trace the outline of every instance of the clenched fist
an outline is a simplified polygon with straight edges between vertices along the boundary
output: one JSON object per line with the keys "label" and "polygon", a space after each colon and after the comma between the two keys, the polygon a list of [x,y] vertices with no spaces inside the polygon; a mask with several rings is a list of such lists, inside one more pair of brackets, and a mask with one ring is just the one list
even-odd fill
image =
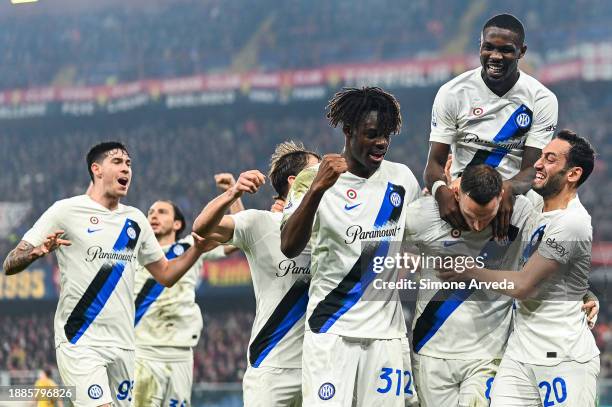
{"label": "clenched fist", "polygon": [[238,179],[235,184],[229,189],[232,193],[234,197],[240,197],[245,191],[252,194],[256,193],[260,186],[265,183],[265,177],[260,171],[256,170],[249,170],[241,173]]}
{"label": "clenched fist", "polygon": [[315,191],[323,192],[333,186],[340,176],[340,175],[348,170],[348,166],[346,161],[342,155],[338,154],[329,154],[324,156],[320,164],[319,169],[315,177],[311,186],[311,189]]}

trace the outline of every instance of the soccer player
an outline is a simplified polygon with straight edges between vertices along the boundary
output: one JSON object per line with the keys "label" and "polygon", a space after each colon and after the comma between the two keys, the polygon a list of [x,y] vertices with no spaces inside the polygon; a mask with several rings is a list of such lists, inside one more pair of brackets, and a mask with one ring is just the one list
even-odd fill
{"label": "soccer player", "polygon": [[[193,377],[193,348],[198,342],[203,325],[201,311],[195,301],[195,291],[204,261],[222,258],[232,250],[229,246],[218,246],[214,250],[204,253],[185,275],[171,288],[166,289],[152,278],[144,267],[139,268],[135,278],[135,308],[136,346],[134,406],[139,407],[166,406],[190,406]],[[155,201],[148,211],[148,219],[157,240],[164,250],[167,260],[180,256],[193,246],[195,240],[191,236],[178,240],[186,226],[184,215],[175,203],[165,200]],[[226,189],[236,182],[230,174],[220,174],[215,177],[217,186]],[[243,208],[239,200],[232,208]]]}
{"label": "soccer player", "polygon": [[557,124],[558,104],[555,95],[535,79],[518,69],[518,62],[526,53],[524,28],[519,20],[508,14],[501,14],[493,17],[486,22],[481,34],[480,53],[481,67],[464,73],[445,84],[438,91],[432,109],[430,148],[424,176],[425,185],[437,201],[441,217],[458,230],[468,230],[451,189],[447,186],[443,169],[451,148],[453,159],[451,172],[453,179],[458,178],[467,166],[484,163],[497,168],[504,180],[502,205],[492,225],[497,237],[507,237],[514,195],[522,194],[528,191],[534,176],[533,164],[540,156],[541,150],[551,139]]}
{"label": "soccer player", "polygon": [[440,278],[468,280],[474,279],[485,282],[508,282],[513,284],[499,291],[518,299],[513,321],[513,330],[491,391],[491,406],[530,406],[539,405],[596,406],[596,382],[599,371],[599,351],[588,328],[587,319],[581,309],[582,299],[588,288],[588,276],[590,269],[592,235],[591,218],[577,197],[577,190],[588,178],[594,167],[594,149],[585,139],[568,130],[563,130],[543,149],[541,158],[535,163],[536,176],[532,188],[543,197],[543,207],[528,235],[523,255],[521,272],[490,270],[483,268],[469,268],[463,273],[439,273]]}
{"label": "soccer player", "polygon": [[22,271],[37,259],[56,250],[60,273],[60,296],[54,324],[58,367],[64,384],[76,387],[75,406],[130,406],[134,375],[134,276],[138,265],[144,265],[159,283],[169,287],[178,281],[203,252],[205,245],[201,239],[183,255],[171,261],[167,260],[144,214],[135,208],[121,204],[119,200],[127,194],[132,174],[130,156],[125,146],[117,142],[103,142],[91,148],[86,157],[88,169],[93,185],[88,194],[57,201],[39,219],[4,261],[4,271],[10,275]]}
{"label": "soccer player", "polygon": [[302,405],[301,382],[301,364],[304,323],[310,278],[310,258],[307,253],[295,259],[288,259],[280,252],[280,228],[282,213],[274,209],[279,207],[278,200],[285,200],[290,187],[298,173],[307,167],[319,163],[319,154],[306,150],[302,144],[286,142],[277,146],[271,159],[269,177],[278,196],[272,211],[248,210],[232,215],[224,215],[227,210],[244,192],[255,193],[264,182],[264,176],[257,170],[243,172],[234,186],[207,204],[192,226],[197,233],[222,243],[229,243],[243,250],[246,255],[252,275],[256,301],[256,313],[248,350],[248,367],[243,380],[243,397],[245,407],[297,407]]}
{"label": "soccer player", "polygon": [[329,103],[327,116],[332,127],[341,124],[345,142],[343,153],[326,155],[320,165],[303,171],[293,184],[284,213],[281,241],[282,252],[288,257],[298,256],[310,242],[312,279],[309,295],[302,362],[304,406],[326,405],[349,406],[403,406],[416,398],[412,382],[404,316],[397,292],[392,290],[373,300],[363,297],[376,275],[372,270],[374,257],[390,254],[393,240],[402,241],[406,214],[405,205],[418,197],[421,189],[408,166],[384,160],[389,147],[391,135],[399,133],[401,126],[400,105],[392,95],[375,86],[360,89],[348,88],[337,93]]}
{"label": "soccer player", "polygon": [[[418,291],[415,316],[413,323],[414,376],[421,406],[488,406],[489,386],[502,356],[509,333],[511,317],[511,299],[498,293],[472,289],[422,289]],[[437,204],[432,196],[422,197],[408,206],[405,240],[414,244],[430,259],[442,259],[446,256],[462,254],[474,259],[480,256],[489,266],[517,269],[520,257],[522,232],[534,211],[531,202],[523,196],[517,196],[509,230],[509,242],[500,245],[495,239],[490,224],[497,214],[503,195],[501,175],[486,163],[467,167],[463,173],[458,190],[454,190],[454,195],[469,231],[454,229],[440,217]],[[421,281],[436,281],[434,265],[422,268]]]}

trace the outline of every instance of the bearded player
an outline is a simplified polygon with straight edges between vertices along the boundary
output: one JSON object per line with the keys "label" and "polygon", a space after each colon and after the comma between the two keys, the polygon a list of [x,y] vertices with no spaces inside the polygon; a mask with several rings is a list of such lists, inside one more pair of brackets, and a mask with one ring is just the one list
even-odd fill
{"label": "bearded player", "polygon": [[535,163],[536,176],[533,185],[534,191],[542,196],[544,203],[526,236],[526,242],[522,257],[522,272],[470,268],[463,273],[440,273],[440,278],[512,283],[506,289],[497,290],[517,299],[512,331],[491,392],[491,407],[553,405],[578,407],[596,406],[596,383],[600,368],[599,352],[582,308],[582,299],[587,291],[591,260],[592,229],[590,216],[579,200],[577,190],[588,178],[593,169],[595,153],[589,142],[569,130],[563,130],[543,149],[541,158]]}
{"label": "bearded player", "polygon": [[[219,246],[213,250],[202,255],[191,268],[172,288],[165,288],[154,280],[144,268],[140,268],[136,275],[135,294],[136,362],[134,396],[134,405],[138,407],[178,405],[176,406],[191,406],[191,393],[193,378],[193,348],[197,345],[203,325],[201,311],[195,300],[195,291],[204,261],[220,259],[233,250],[228,246]],[[184,215],[177,205],[170,201],[159,200],[155,202],[148,211],[148,220],[158,241],[165,253],[167,260],[183,255],[194,243],[194,236],[180,237],[186,226]],[[217,174],[215,178],[217,186],[225,190],[235,183],[230,174]],[[239,199],[230,209],[237,211],[243,209]]]}

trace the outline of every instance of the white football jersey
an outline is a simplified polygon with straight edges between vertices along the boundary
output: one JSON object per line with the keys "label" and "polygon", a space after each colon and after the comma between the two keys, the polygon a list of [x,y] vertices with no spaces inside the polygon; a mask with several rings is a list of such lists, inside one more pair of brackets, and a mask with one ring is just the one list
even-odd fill
{"label": "white football jersey", "polygon": [[[413,321],[413,348],[416,353],[436,358],[469,360],[478,359],[498,359],[502,357],[511,327],[511,298],[493,291],[470,288],[469,283],[465,289],[419,289]],[[512,216],[508,242],[504,244],[497,243],[493,238],[491,225],[479,232],[455,230],[440,217],[437,203],[432,196],[426,196],[408,206],[405,240],[416,245],[420,252],[431,259],[457,255],[474,257],[481,256],[487,267],[500,270],[518,269],[522,246],[522,235],[534,214],[532,204],[523,196],[517,196]],[[424,267],[421,271],[419,285],[431,281],[438,281],[436,269]]]}
{"label": "white football jersey", "polygon": [[135,208],[121,204],[112,212],[86,195],[82,195],[58,201],[51,206],[22,238],[34,246],[42,244],[48,234],[60,229],[66,231],[62,237],[72,242],[71,246],[61,246],[55,252],[58,260],[60,275],[60,295],[54,321],[56,346],[64,342],[80,345],[95,346],[111,346],[134,350],[134,276],[139,266],[155,262],[163,258],[163,253],[144,214]]}
{"label": "white football jersey", "polygon": [[306,253],[294,259],[287,259],[280,250],[280,229],[282,214],[259,210],[247,210],[231,215],[235,224],[233,236],[229,243],[243,250],[247,258],[251,272],[256,302],[256,312],[247,354],[249,364],[253,367],[301,368],[302,348],[304,332],[304,319],[308,297],[308,288],[310,280],[310,256]]}
{"label": "white football jersey", "polygon": [[[325,192],[316,212],[310,244],[312,277],[307,314],[307,329],[317,333],[332,333],[337,335],[361,338],[386,339],[406,337],[405,319],[396,290],[387,290],[378,297],[372,292],[372,282],[378,276],[373,270],[374,257],[394,256],[402,241],[405,225],[406,205],[418,198],[421,190],[409,167],[384,160],[377,171],[369,178],[365,179],[348,172],[342,174],[333,186]],[[298,176],[292,186],[284,212],[284,221],[296,210],[318,171],[319,165],[304,170]]]}
{"label": "white football jersey", "polygon": [[594,338],[588,327],[585,313],[581,309],[583,298],[588,289],[588,277],[591,265],[592,234],[591,217],[576,196],[569,203],[567,208],[540,213],[535,224],[525,237],[526,246],[523,252],[522,263],[526,263],[531,255],[536,251],[543,257],[558,262],[560,267],[549,279],[541,283],[537,294],[532,298],[518,302],[514,313],[514,330],[509,339],[506,356],[517,361],[536,365],[553,366],[565,361],[587,362],[599,354]]}
{"label": "white football jersey", "polygon": [[[201,271],[204,261],[219,259],[225,257],[223,245],[218,247],[202,255],[174,286],[167,288],[156,282],[146,268],[140,266],[135,277],[135,304],[136,312],[135,316],[136,344],[138,348],[147,347],[155,348],[160,347],[180,347],[187,348],[194,347],[198,342],[203,325],[201,311],[195,300],[195,289],[200,280]],[[162,247],[168,260],[178,257],[194,245],[193,237],[189,235],[171,245]],[[164,349],[163,354],[158,355],[163,360],[167,360],[168,349]]]}
{"label": "white football jersey", "polygon": [[551,139],[557,124],[558,110],[558,103],[555,95],[534,78],[521,71],[517,83],[504,95],[500,97],[493,93],[486,85],[481,76],[481,67],[462,74],[443,85],[437,93],[432,110],[430,141],[451,145],[453,157],[451,172],[453,180],[462,173],[466,166],[484,163],[497,168],[504,179],[510,179],[519,172],[525,146],[542,149]]}

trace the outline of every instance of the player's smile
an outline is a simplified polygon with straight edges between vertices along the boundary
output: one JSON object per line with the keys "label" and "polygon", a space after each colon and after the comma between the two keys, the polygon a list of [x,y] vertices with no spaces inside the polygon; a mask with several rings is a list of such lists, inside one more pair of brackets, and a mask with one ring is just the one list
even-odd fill
{"label": "player's smile", "polygon": [[523,51],[517,39],[516,34],[509,30],[495,27],[489,27],[484,32],[481,40],[480,53],[480,58],[483,69],[484,76],[488,81],[495,82],[504,81],[517,73],[518,67],[518,61],[522,56]]}

